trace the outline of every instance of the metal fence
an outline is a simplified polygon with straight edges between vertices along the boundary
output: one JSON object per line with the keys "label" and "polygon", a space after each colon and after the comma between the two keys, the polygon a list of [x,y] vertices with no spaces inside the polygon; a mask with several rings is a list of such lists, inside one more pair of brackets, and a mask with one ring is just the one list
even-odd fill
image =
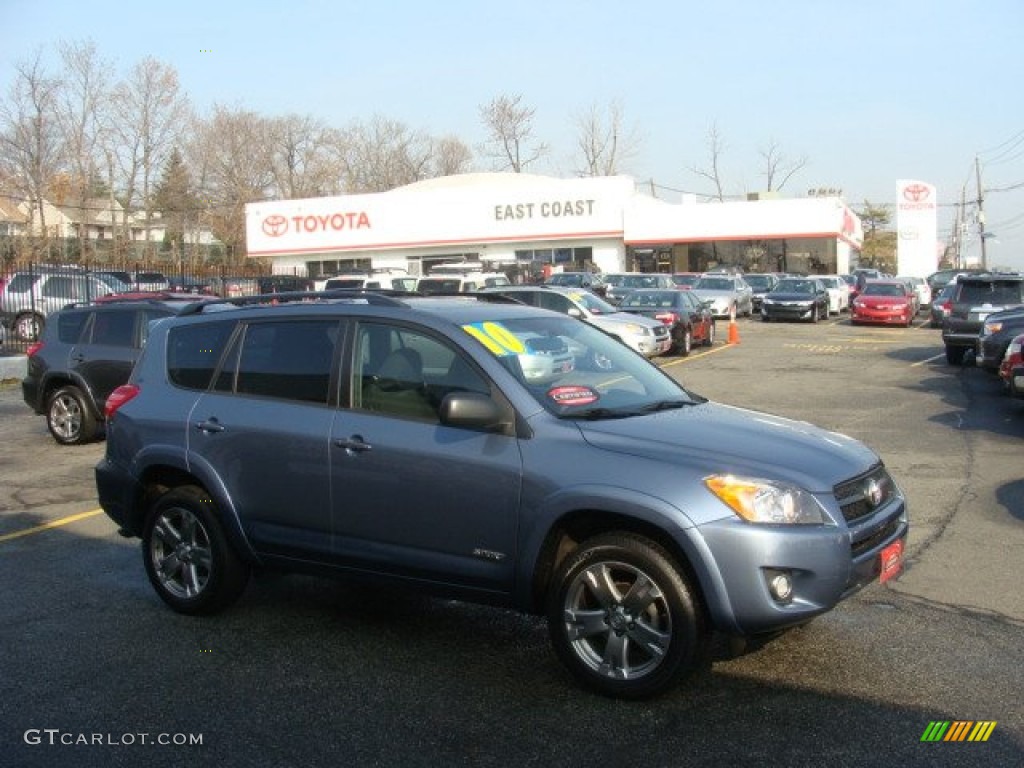
{"label": "metal fence", "polygon": [[168,265],[142,262],[57,263],[15,259],[4,261],[0,270],[0,354],[20,354],[38,338],[50,315],[69,304],[89,302],[110,294],[130,292],[179,292],[226,297],[234,297],[291,290],[305,290],[312,287],[312,280],[298,269],[292,274],[271,273],[267,267],[254,262],[240,267],[179,264],[168,269]]}

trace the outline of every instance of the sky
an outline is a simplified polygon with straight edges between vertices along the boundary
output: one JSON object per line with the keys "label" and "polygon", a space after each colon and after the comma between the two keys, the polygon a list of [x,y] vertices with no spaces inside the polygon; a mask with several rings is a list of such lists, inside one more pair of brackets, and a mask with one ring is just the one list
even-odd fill
{"label": "sky", "polygon": [[214,104],[250,109],[269,116],[310,115],[338,127],[382,116],[435,136],[453,134],[475,149],[486,139],[479,109],[499,95],[518,96],[535,111],[532,134],[551,148],[528,172],[571,177],[579,165],[574,148],[581,113],[620,104],[626,127],[639,136],[636,153],[621,169],[672,202],[684,192],[711,194],[712,184],[695,171],[710,169],[709,138],[713,129],[721,139],[720,166],[726,194],[739,195],[765,188],[763,151],[774,145],[787,162],[806,161],[780,192],[797,198],[816,188],[838,188],[855,209],[866,203],[896,205],[898,180],[921,180],[937,186],[939,239],[949,238],[960,199],[968,201],[967,258],[979,258],[978,197],[984,212],[988,265],[1024,270],[1024,103],[1019,82],[1024,69],[1024,2],[1020,0],[777,0],[718,0],[698,3],[681,0],[520,0],[500,3],[465,0],[343,0],[126,2],[122,0],[0,0],[0,99],[8,94],[15,66],[40,52],[56,63],[56,43],[91,41],[120,75],[148,55],[174,67],[196,112],[206,114]]}

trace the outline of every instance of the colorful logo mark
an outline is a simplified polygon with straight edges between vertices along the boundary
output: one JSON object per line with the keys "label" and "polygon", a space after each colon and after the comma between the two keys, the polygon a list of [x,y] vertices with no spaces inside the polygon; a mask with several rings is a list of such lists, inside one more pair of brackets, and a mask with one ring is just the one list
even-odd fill
{"label": "colorful logo mark", "polygon": [[997,724],[997,721],[931,721],[921,737],[921,742],[961,742],[965,741],[976,742],[987,741]]}

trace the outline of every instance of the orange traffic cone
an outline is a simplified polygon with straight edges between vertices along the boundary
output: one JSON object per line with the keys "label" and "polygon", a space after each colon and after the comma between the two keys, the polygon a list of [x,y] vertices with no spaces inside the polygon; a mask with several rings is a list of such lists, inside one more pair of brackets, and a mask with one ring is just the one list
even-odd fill
{"label": "orange traffic cone", "polygon": [[735,318],[731,318],[729,323],[728,336],[728,345],[734,345],[740,343],[738,328]]}

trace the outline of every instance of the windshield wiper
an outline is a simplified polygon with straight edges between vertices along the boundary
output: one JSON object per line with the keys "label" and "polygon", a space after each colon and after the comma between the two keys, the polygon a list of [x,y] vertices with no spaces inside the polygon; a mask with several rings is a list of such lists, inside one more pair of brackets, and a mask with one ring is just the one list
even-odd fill
{"label": "windshield wiper", "polygon": [[653,402],[643,406],[639,409],[641,412],[648,413],[666,410],[676,409],[697,404],[694,400],[667,399]]}
{"label": "windshield wiper", "polygon": [[560,414],[560,418],[595,420],[612,419],[625,418],[640,415],[640,411],[633,409],[629,410],[598,407],[564,413]]}

